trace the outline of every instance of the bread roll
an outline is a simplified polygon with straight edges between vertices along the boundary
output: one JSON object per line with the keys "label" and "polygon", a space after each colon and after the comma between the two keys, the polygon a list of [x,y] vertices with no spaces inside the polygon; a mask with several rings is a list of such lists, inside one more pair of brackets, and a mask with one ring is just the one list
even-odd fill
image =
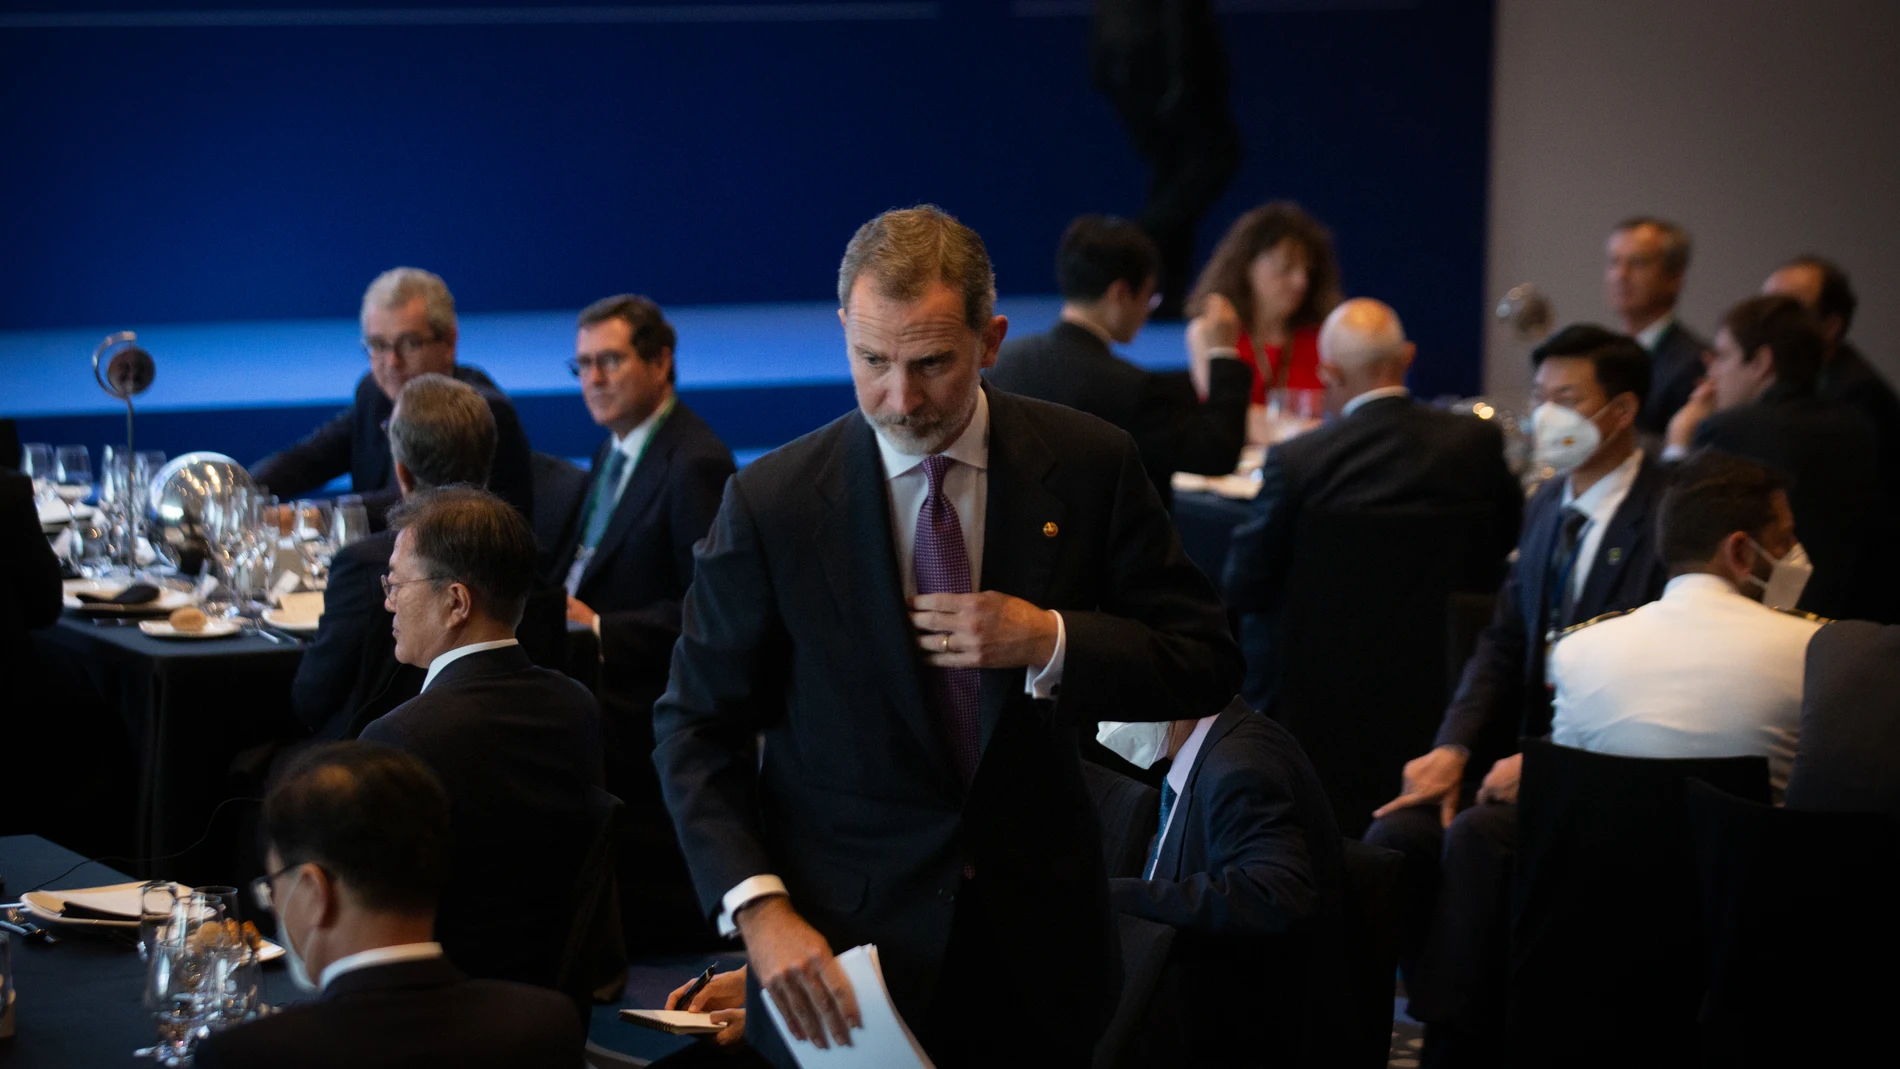
{"label": "bread roll", "polygon": [[200,632],[207,626],[208,618],[201,609],[189,605],[173,611],[167,619],[174,630],[182,632]]}

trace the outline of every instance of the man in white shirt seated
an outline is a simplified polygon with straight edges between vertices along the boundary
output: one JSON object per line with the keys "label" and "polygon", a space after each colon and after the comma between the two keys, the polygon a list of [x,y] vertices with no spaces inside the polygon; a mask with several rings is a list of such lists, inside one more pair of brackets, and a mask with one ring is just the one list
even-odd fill
{"label": "man in white shirt seated", "polygon": [[1774,795],[1780,798],[1797,746],[1807,644],[1825,620],[1789,610],[1799,596],[1808,574],[1783,480],[1762,464],[1706,450],[1681,463],[1662,499],[1658,524],[1659,548],[1671,576],[1660,601],[1576,626],[1552,647],[1550,674],[1555,691],[1552,742],[1596,752],[1646,758],[1716,757],[1760,754],[1768,758]]}
{"label": "man in white shirt seated", "polygon": [[286,948],[288,975],[315,999],[211,1037],[198,1046],[194,1062],[203,1069],[288,1068],[347,1065],[355,1069],[425,1065],[570,1068],[581,1063],[583,1035],[571,1002],[556,993],[513,983],[469,979],[448,961],[432,934],[437,900],[450,878],[449,802],[441,784],[419,760],[384,746],[350,741],[307,750],[288,766],[263,803],[266,875],[252,884],[259,903],[277,914],[277,941]]}

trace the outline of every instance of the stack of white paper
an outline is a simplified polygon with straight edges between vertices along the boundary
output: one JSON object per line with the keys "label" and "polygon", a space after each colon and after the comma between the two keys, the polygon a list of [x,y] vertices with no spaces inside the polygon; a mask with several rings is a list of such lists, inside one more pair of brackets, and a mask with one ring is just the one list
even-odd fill
{"label": "stack of white paper", "polygon": [[776,1004],[768,994],[764,999],[768,1013],[802,1069],[934,1069],[933,1065],[896,1010],[884,982],[875,944],[856,947],[837,956],[855,995],[864,1026],[850,1031],[851,1047],[834,1045],[822,1050],[810,1042],[793,1039]]}

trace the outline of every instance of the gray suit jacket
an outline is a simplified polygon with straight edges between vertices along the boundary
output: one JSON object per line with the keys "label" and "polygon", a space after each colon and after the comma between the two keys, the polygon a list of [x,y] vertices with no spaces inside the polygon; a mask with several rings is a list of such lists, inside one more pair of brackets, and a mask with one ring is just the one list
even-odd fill
{"label": "gray suit jacket", "polygon": [[1863,621],[1843,621],[1823,627],[1810,642],[1807,655],[1799,742],[1785,797],[1788,808],[1843,812],[1882,812],[1900,818],[1900,626],[1885,626]]}

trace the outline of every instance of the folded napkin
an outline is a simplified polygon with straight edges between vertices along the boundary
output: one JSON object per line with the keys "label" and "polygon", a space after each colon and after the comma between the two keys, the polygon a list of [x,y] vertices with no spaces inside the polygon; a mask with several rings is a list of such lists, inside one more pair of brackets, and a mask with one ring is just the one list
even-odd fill
{"label": "folded napkin", "polygon": [[150,584],[136,583],[127,587],[116,594],[108,596],[84,592],[79,592],[74,595],[82,604],[110,605],[142,605],[158,600],[161,595],[159,588]]}

